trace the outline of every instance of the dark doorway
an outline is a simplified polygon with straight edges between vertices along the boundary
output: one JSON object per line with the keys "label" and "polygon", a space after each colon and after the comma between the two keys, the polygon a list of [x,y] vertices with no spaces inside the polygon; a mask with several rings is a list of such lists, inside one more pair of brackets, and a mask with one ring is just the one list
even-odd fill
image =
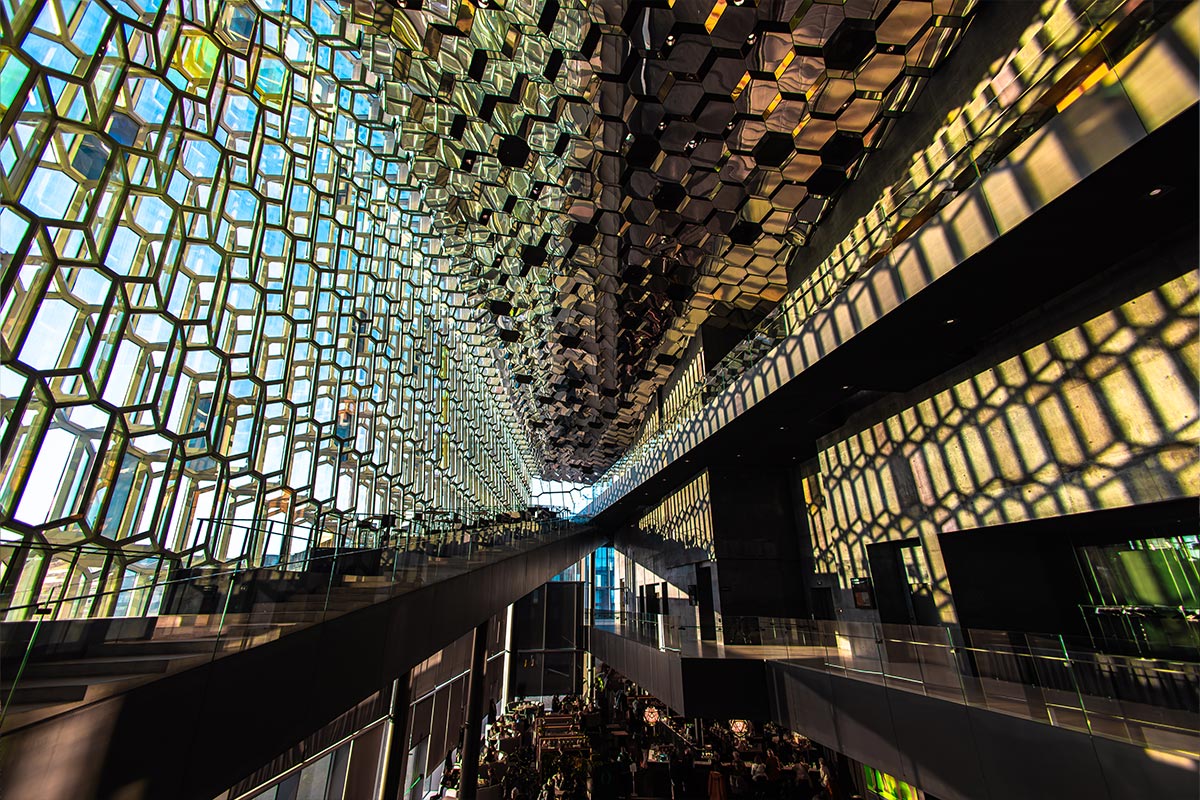
{"label": "dark doorway", "polygon": [[716,629],[715,612],[713,598],[712,569],[708,566],[696,565],[696,594],[698,610],[700,639],[710,641],[716,639]]}
{"label": "dark doorway", "polygon": [[884,624],[919,625],[940,625],[940,618],[933,597],[932,576],[919,538],[868,545],[867,550],[880,619]]}
{"label": "dark doorway", "polygon": [[812,614],[814,619],[821,620],[832,620],[836,619],[836,612],[833,592],[832,588],[826,587],[820,587],[811,589]]}

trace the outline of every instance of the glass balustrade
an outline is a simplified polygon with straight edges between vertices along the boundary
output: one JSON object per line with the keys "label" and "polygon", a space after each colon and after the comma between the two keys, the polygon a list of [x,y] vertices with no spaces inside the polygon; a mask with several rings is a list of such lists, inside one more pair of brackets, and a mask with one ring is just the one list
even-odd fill
{"label": "glass balustrade", "polygon": [[653,615],[607,612],[593,616],[593,627],[684,657],[763,659],[884,686],[1126,742],[1157,751],[1194,755],[1200,752],[1200,663],[1135,657],[1096,652],[1087,641],[1064,636],[972,629],[758,617],[723,617],[714,640],[703,641],[695,622],[676,615]]}

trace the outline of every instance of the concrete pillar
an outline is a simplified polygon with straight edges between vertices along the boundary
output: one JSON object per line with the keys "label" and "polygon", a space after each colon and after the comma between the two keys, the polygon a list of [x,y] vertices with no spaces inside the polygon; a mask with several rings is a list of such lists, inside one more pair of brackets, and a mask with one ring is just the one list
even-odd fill
{"label": "concrete pillar", "polygon": [[800,533],[797,529],[787,471],[771,468],[758,468],[748,465],[709,470],[715,556],[719,580],[717,601],[728,632],[731,619],[738,630],[755,630],[753,617],[808,617],[803,576],[804,567]]}

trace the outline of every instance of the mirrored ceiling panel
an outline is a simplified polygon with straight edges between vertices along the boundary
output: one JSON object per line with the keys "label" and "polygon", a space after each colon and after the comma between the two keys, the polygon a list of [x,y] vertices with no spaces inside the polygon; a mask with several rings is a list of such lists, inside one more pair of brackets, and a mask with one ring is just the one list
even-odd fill
{"label": "mirrored ceiling panel", "polygon": [[401,146],[413,155],[411,178],[420,184],[476,322],[502,348],[509,378],[550,477],[580,481],[600,473],[628,447],[649,401],[670,374],[700,324],[749,328],[785,295],[788,264],[842,188],[851,181],[964,29],[974,3],[949,0],[818,2],[799,0],[664,2],[448,2],[357,0],[352,12],[369,30],[362,43],[369,67],[386,79],[382,109],[397,118]]}

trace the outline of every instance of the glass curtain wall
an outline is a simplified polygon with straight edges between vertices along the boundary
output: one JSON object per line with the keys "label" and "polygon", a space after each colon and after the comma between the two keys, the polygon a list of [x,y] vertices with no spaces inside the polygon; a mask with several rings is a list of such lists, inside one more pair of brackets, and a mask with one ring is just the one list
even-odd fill
{"label": "glass curtain wall", "polygon": [[1129,647],[1131,643],[1146,654],[1194,653],[1200,646],[1196,623],[1200,618],[1200,535],[1139,539],[1117,544],[1082,546],[1076,550],[1092,604],[1081,609],[1092,636],[1107,648]]}
{"label": "glass curtain wall", "polygon": [[[436,187],[414,171],[414,154],[402,131],[392,86],[374,69],[364,30],[338,2],[271,0],[33,0],[0,3],[0,544],[0,610],[11,620],[58,599],[113,593],[147,582],[170,559],[187,554],[198,564],[244,560],[246,541],[208,541],[200,520],[212,518],[264,521],[321,530],[355,514],[414,514],[432,507],[470,519],[485,510],[525,508],[535,461],[521,420],[507,394],[504,367],[472,316],[469,293],[426,201]],[[153,612],[144,606],[83,602],[55,607],[60,617]]]}

